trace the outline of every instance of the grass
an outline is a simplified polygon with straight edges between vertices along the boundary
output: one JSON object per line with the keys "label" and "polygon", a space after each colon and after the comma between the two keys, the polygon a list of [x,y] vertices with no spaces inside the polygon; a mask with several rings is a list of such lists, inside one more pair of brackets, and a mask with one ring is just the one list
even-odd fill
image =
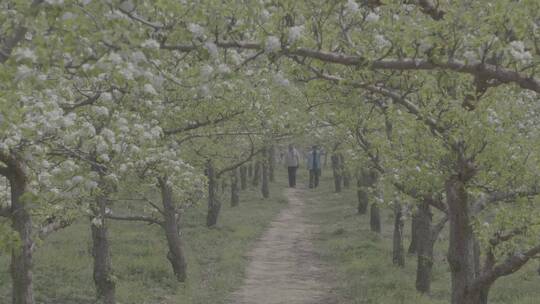
{"label": "grass", "polygon": [[[314,191],[308,191],[307,202],[310,207],[309,218],[321,227],[320,234],[315,243],[318,253],[333,269],[332,278],[334,285],[334,293],[338,296],[340,304],[366,304],[370,303],[385,304],[413,303],[418,304],[446,304],[450,302],[450,277],[448,265],[445,257],[447,249],[447,230],[443,231],[442,237],[436,245],[436,257],[433,276],[432,292],[429,297],[420,295],[415,291],[416,260],[415,256],[407,256],[405,268],[401,269],[393,266],[391,253],[392,243],[393,216],[391,210],[382,210],[383,231],[381,235],[369,231],[369,217],[356,214],[356,194],[354,189],[348,189],[339,194],[333,193],[333,184],[330,171],[323,174],[320,188]],[[538,263],[531,262],[520,271],[510,276],[499,279],[490,291],[490,304],[527,304],[538,303],[540,298],[540,277],[536,271]],[[405,244],[407,247],[410,239],[410,221],[406,227]]]}
{"label": "grass", "polygon": [[[287,202],[282,193],[285,186],[282,182],[271,185],[272,199],[263,200],[258,190],[254,189],[242,192],[240,206],[233,208],[229,206],[228,195],[224,195],[222,211],[217,228],[209,229],[205,227],[206,206],[204,203],[188,211],[184,218],[183,225],[184,241],[188,263],[188,280],[181,284],[176,282],[166,256],[167,248],[161,228],[140,223],[112,222],[110,229],[114,273],[117,280],[117,301],[122,304],[155,304],[162,303],[189,304],[226,303],[227,296],[241,284],[247,262],[246,253],[265,229],[271,220]],[[34,289],[37,304],[86,304],[95,303],[95,292],[92,275],[90,228],[86,221],[82,220],[74,225],[52,235],[38,249],[35,255],[34,278]],[[7,271],[0,272],[0,303],[10,303],[10,282],[7,257],[4,255],[0,257],[0,266]]]}

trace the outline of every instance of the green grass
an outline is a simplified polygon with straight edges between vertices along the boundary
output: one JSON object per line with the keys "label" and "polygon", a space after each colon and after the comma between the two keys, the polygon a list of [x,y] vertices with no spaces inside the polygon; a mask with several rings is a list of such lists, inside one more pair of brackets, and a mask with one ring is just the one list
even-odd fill
{"label": "green grass", "polygon": [[[393,266],[391,257],[393,220],[391,210],[382,210],[383,233],[378,235],[369,230],[369,216],[356,215],[356,194],[354,189],[349,189],[339,194],[333,193],[333,182],[328,169],[321,180],[321,187],[314,191],[308,191],[307,204],[311,206],[309,216],[312,221],[321,226],[320,234],[315,244],[319,254],[331,267],[334,286],[340,304],[364,303],[391,304],[407,303],[424,304],[450,303],[450,276],[445,256],[447,249],[447,230],[443,231],[441,240],[436,244],[436,258],[433,277],[432,293],[429,297],[419,295],[415,290],[416,260],[415,256],[407,256],[405,268],[401,269]],[[539,265],[535,262],[531,262],[516,274],[498,280],[490,292],[490,303],[505,304],[526,304],[539,303],[540,295],[540,277],[535,270]],[[406,227],[405,244],[407,247],[410,239],[410,221]]]}
{"label": "green grass", "polygon": [[[230,208],[228,194],[224,194],[222,211],[217,228],[210,229],[205,227],[206,205],[204,203],[188,211],[184,218],[183,225],[184,241],[188,263],[188,281],[182,284],[176,282],[166,256],[167,250],[163,232],[159,227],[138,223],[112,222],[110,230],[113,266],[117,282],[117,301],[122,304],[155,304],[160,303],[191,304],[226,303],[227,295],[241,284],[247,262],[246,253],[265,229],[271,220],[287,202],[282,193],[285,186],[282,182],[271,185],[272,199],[262,201],[258,189],[252,189],[241,193],[240,207]],[[90,229],[87,221],[82,221],[50,236],[35,253],[34,284],[36,302],[42,304],[89,304],[95,302],[95,292],[92,276]],[[0,255],[0,267],[5,270],[0,273],[0,303],[10,303],[10,280],[8,272],[8,258]]]}

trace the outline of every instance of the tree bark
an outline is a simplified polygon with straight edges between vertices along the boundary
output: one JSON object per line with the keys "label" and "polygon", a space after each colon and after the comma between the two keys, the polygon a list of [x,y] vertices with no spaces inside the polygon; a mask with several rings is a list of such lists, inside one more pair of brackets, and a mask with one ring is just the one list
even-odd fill
{"label": "tree bark", "polygon": [[364,187],[358,187],[357,194],[358,201],[358,205],[357,209],[359,214],[363,215],[367,213],[368,205],[369,204],[368,195]]}
{"label": "tree bark", "polygon": [[348,189],[350,188],[350,181],[351,177],[350,172],[346,166],[345,161],[345,159],[342,153],[341,154],[340,152],[339,157],[340,168],[342,175],[343,188]]}
{"label": "tree bark", "polygon": [[224,177],[221,181],[221,194],[224,194],[227,188],[227,181]]}
{"label": "tree bark", "polygon": [[331,157],[332,166],[334,182],[335,190],[336,194],[337,193],[341,192],[342,178],[340,164],[339,157],[338,155],[334,153]]}
{"label": "tree bark", "polygon": [[268,198],[270,197],[269,184],[269,174],[268,153],[268,149],[265,149],[263,152],[264,157],[262,163],[262,182],[261,191],[263,198]]}
{"label": "tree bark", "polygon": [[452,291],[451,304],[472,304],[481,302],[480,294],[467,294],[467,288],[471,285],[475,278],[474,234],[470,222],[470,211],[465,183],[457,176],[452,176],[445,184],[448,207],[450,228],[448,257],[451,273]]}
{"label": "tree bark", "polygon": [[269,168],[268,167],[269,173],[269,181],[271,182],[275,182],[275,165],[276,161],[275,156],[275,147],[272,145],[269,150],[268,164]]}
{"label": "tree bark", "polygon": [[417,262],[416,285],[416,290],[421,293],[427,294],[430,292],[433,260],[433,249],[435,241],[433,238],[431,229],[432,225],[432,213],[429,204],[426,202],[422,202],[418,208],[418,210],[415,215],[416,219],[416,229],[415,233],[417,253],[418,253],[417,257],[418,263]]}
{"label": "tree bark", "polygon": [[248,177],[251,178],[253,177],[253,162],[250,162],[248,166],[248,171],[247,169],[248,175]]}
{"label": "tree bark", "polygon": [[96,200],[96,204],[93,211],[96,221],[92,221],[91,228],[93,244],[92,250],[92,254],[94,262],[93,277],[96,288],[98,302],[105,304],[115,304],[115,289],[116,285],[113,276],[107,225],[106,218],[107,198],[104,196],[99,196]]}
{"label": "tree bark", "polygon": [[255,163],[253,170],[252,185],[254,187],[258,187],[260,183],[261,175],[261,161],[257,160]]}
{"label": "tree bark", "polygon": [[11,216],[12,227],[18,234],[20,241],[20,247],[12,249],[10,269],[12,281],[12,304],[33,304],[34,302],[32,277],[33,257],[32,253],[34,244],[32,237],[32,219],[22,200],[22,196],[25,192],[27,183],[26,178],[21,170],[19,174],[15,172],[9,177],[11,192]]}
{"label": "tree bark", "polygon": [[170,262],[177,281],[184,282],[187,276],[187,265],[184,253],[180,232],[179,222],[177,217],[179,216],[174,206],[172,189],[165,180],[160,179],[159,182],[162,200],[164,221],[162,225],[165,231],[169,251],[167,255],[167,258]]}
{"label": "tree bark", "polygon": [[403,217],[403,210],[402,206],[398,202],[394,202],[394,220],[393,243],[393,264],[400,267],[405,267],[405,258],[403,240],[403,230],[404,226]]}
{"label": "tree bark", "polygon": [[241,186],[241,190],[246,190],[247,188],[247,167],[245,166],[241,166],[240,169],[240,176]]}
{"label": "tree bark", "polygon": [[231,202],[231,207],[234,207],[239,205],[239,195],[238,176],[238,170],[236,169],[231,172],[231,199],[230,204]]}
{"label": "tree bark", "polygon": [[418,218],[417,211],[415,211],[412,216],[411,225],[411,240],[408,249],[408,253],[411,254],[415,254],[417,253],[418,241],[418,234],[417,230],[418,224]]}
{"label": "tree bark", "polygon": [[208,161],[207,164],[208,190],[208,202],[207,223],[207,227],[214,227],[217,223],[221,207],[221,203],[219,199],[218,192],[218,181],[216,175],[215,169],[211,161]]}
{"label": "tree bark", "polygon": [[379,233],[381,232],[381,227],[380,210],[377,203],[375,202],[371,204],[370,215],[370,225],[371,231]]}
{"label": "tree bark", "polygon": [[369,203],[367,188],[369,185],[369,176],[366,174],[365,170],[359,170],[356,175],[357,187],[357,194],[358,204],[357,208],[358,214],[362,215],[367,214]]}

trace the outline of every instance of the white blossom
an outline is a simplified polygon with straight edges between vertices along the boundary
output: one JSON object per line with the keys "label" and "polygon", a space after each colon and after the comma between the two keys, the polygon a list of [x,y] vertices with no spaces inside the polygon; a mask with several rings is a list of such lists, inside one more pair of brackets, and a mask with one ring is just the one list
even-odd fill
{"label": "white blossom", "polygon": [[117,64],[121,64],[123,60],[121,56],[115,52],[113,52],[109,54],[109,59],[112,63]]}
{"label": "white blossom", "polygon": [[188,30],[192,33],[195,38],[200,38],[204,37],[204,29],[203,27],[199,25],[194,23],[190,23],[188,26]]}
{"label": "white blossom", "polygon": [[93,109],[94,113],[100,116],[107,116],[109,115],[109,111],[106,107],[102,106],[94,106]]}
{"label": "white blossom", "polygon": [[16,81],[20,81],[25,79],[29,77],[33,72],[33,70],[29,67],[25,65],[20,65],[17,67],[17,71],[15,75],[15,79]]}
{"label": "white blossom", "polygon": [[265,51],[268,53],[273,53],[279,51],[281,47],[281,43],[278,37],[274,36],[269,36],[266,41],[265,46]]}
{"label": "white blossom", "polygon": [[147,39],[140,45],[144,48],[156,49],[160,48],[160,43],[153,39]]}
{"label": "white blossom", "polygon": [[212,58],[216,58],[219,54],[218,49],[215,43],[209,41],[205,43],[205,47],[209,53],[210,57]]}
{"label": "white blossom", "polygon": [[207,78],[209,78],[213,72],[214,70],[212,66],[208,65],[204,65],[203,67],[202,65],[200,72],[202,77]]}
{"label": "white blossom", "polygon": [[154,95],[158,95],[157,91],[155,89],[150,83],[145,83],[143,87],[143,91],[148,94]]}
{"label": "white blossom", "polygon": [[526,51],[524,43],[521,41],[512,41],[510,44],[510,53],[514,59],[515,59],[525,64],[530,62],[533,58],[530,52]]}
{"label": "white blossom", "polygon": [[381,48],[385,48],[390,46],[391,44],[391,42],[386,39],[383,35],[377,34],[374,36],[376,45]]}
{"label": "white blossom", "polygon": [[295,42],[299,39],[300,39],[302,35],[304,30],[304,26],[294,26],[290,28],[289,27],[288,43],[291,44]]}
{"label": "white blossom", "polygon": [[373,12],[370,12],[366,17],[366,19],[365,20],[369,22],[375,22],[379,20],[380,18],[381,17],[377,14]]}
{"label": "white blossom", "polygon": [[219,65],[218,68],[219,73],[223,74],[227,74],[231,72],[231,70],[227,64],[223,64],[223,63]]}
{"label": "white blossom", "polygon": [[14,55],[16,59],[17,62],[27,59],[31,61],[31,62],[35,62],[37,61],[37,57],[33,50],[32,50],[28,48],[18,48],[14,53]]}
{"label": "white blossom", "polygon": [[62,5],[64,4],[64,0],[45,0],[46,3],[50,5]]}
{"label": "white blossom", "polygon": [[348,0],[346,4],[346,8],[348,12],[353,14],[359,11],[359,6],[356,2],[355,0]]}

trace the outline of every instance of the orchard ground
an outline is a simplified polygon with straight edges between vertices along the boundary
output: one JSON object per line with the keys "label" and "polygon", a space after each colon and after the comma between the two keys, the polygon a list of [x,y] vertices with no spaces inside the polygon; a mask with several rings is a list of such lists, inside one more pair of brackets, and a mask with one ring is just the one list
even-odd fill
{"label": "orchard ground", "polygon": [[[234,293],[245,285],[246,270],[251,260],[257,257],[247,256],[260,243],[259,239],[282,211],[287,211],[288,205],[285,171],[279,170],[276,183],[272,184],[270,200],[261,200],[259,190],[252,188],[242,192],[240,206],[231,209],[228,203],[228,192],[223,195],[223,213],[218,227],[210,229],[204,227],[206,204],[201,204],[187,211],[184,217],[183,228],[189,266],[188,281],[182,285],[175,281],[166,258],[166,244],[159,228],[137,223],[112,222],[111,231],[113,261],[118,290],[118,302],[131,304],[158,303],[229,304]],[[322,185],[316,190],[305,189],[307,173],[299,170],[299,189],[295,192],[303,202],[302,215],[307,225],[313,226],[313,235],[303,235],[312,241],[315,260],[323,264],[323,278],[318,278],[334,302],[339,304],[370,303],[390,304],[397,303],[447,303],[450,296],[450,276],[446,259],[446,228],[437,244],[432,293],[429,297],[419,295],[414,288],[416,258],[408,255],[404,269],[392,266],[391,246],[393,214],[391,210],[382,210],[383,228],[381,235],[369,231],[369,217],[356,214],[356,192],[352,187],[338,194],[334,193],[331,172],[323,169]],[[92,279],[91,244],[87,221],[81,221],[53,235],[36,251],[35,273],[36,303],[53,304],[88,304],[96,302]],[[521,304],[537,304],[540,297],[539,280],[535,263],[530,263],[515,275],[497,281],[490,295],[490,303]],[[0,302],[9,303],[10,279],[6,271],[0,274]],[[0,262],[5,270],[8,266],[8,258],[2,255]],[[405,244],[410,238],[410,229],[406,227]]]}

